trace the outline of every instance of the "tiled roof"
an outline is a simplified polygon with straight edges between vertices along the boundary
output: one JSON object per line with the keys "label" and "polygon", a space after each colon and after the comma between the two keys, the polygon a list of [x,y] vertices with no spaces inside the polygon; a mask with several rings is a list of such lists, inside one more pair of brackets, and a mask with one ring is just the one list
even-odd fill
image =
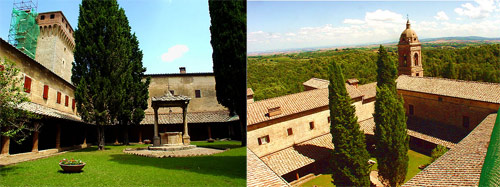
{"label": "tiled roof", "polygon": [[186,96],[180,95],[172,95],[168,90],[165,94],[165,95],[158,97],[152,97],[152,100],[153,102],[158,101],[184,101],[192,99]]}
{"label": "tiled roof", "polygon": [[478,186],[481,171],[487,151],[492,131],[497,114],[490,114],[467,136],[454,147],[423,170],[403,185],[405,186]]}
{"label": "tiled roof", "polygon": [[346,82],[350,84],[357,83],[359,83],[359,80],[355,78],[351,78],[353,79],[347,79]]}
{"label": "tiled roof", "polygon": [[[188,123],[205,123],[224,122],[235,121],[240,119],[236,116],[229,116],[229,111],[215,111],[211,112],[187,112],[187,119]],[[183,118],[182,113],[172,113],[170,114],[158,114],[158,124],[183,124]],[[144,125],[154,124],[154,114],[146,114],[144,119],[139,124]]]}
{"label": "tiled roof", "polygon": [[261,157],[261,160],[266,164],[276,173],[281,176],[290,172],[298,169],[314,162],[317,160],[329,159],[331,153],[330,152],[334,147],[332,143],[332,135],[329,133],[306,141],[284,149]]}
{"label": "tiled roof", "polygon": [[[316,89],[283,96],[272,98],[251,103],[247,104],[247,124],[251,125],[265,121],[278,118],[285,116],[294,114],[321,107],[327,106],[329,105],[328,98],[328,88],[323,88],[321,89]],[[348,93],[351,98],[356,98],[362,96],[361,92],[354,87],[350,85],[346,84],[346,86]],[[266,115],[269,108],[274,108],[279,106],[282,112],[281,114],[270,117]]]}
{"label": "tiled roof", "polygon": [[[407,129],[407,134],[413,137],[421,139],[435,144],[442,145],[448,148],[452,148],[457,144],[450,141],[438,138],[428,134],[432,134],[430,133],[426,134],[415,130]],[[374,135],[374,131],[375,125],[374,119],[373,117],[359,122],[360,126],[360,129],[364,131],[365,134]],[[446,134],[450,133],[450,131],[440,131],[444,134]]]}
{"label": "tiled roof", "polygon": [[328,88],[329,82],[330,81],[322,79],[316,78],[312,78],[302,84],[305,86],[307,86],[312,87],[318,89]]}
{"label": "tiled roof", "polygon": [[261,160],[249,149],[247,147],[247,187],[279,187],[290,186],[285,180],[275,173]]}
{"label": "tiled roof", "polygon": [[254,95],[254,93],[252,89],[251,88],[247,88],[247,96],[252,95]]}
{"label": "tiled roof", "polygon": [[468,81],[449,79],[430,77],[412,77],[404,75],[400,75],[397,80],[397,89],[401,90],[405,90],[439,95],[460,98],[493,103],[500,103],[500,83],[491,83]]}
{"label": "tiled roof", "polygon": [[82,122],[81,118],[78,116],[71,114],[59,111],[42,105],[30,102],[26,102],[19,105],[18,104],[18,108],[35,113],[41,115],[51,117],[62,119],[70,120],[73,121]]}
{"label": "tiled roof", "polygon": [[357,89],[364,95],[364,99],[373,98],[376,96],[376,90],[377,82],[373,82],[371,83],[366,84],[362,85],[359,85]]}

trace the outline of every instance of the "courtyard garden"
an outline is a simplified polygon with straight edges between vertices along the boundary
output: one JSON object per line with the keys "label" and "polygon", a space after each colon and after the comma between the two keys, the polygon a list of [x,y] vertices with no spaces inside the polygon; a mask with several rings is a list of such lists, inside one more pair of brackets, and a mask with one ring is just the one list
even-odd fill
{"label": "courtyard garden", "polygon": [[[416,152],[412,150],[409,150],[408,153],[409,158],[408,167],[408,171],[405,180],[405,182],[409,180],[414,176],[422,170],[418,168],[420,165],[429,164],[430,160],[430,157],[426,155]],[[319,187],[333,187],[334,185],[332,182],[331,174],[323,174],[321,175],[308,181],[301,185],[301,186],[306,187],[318,186]],[[371,167],[371,171],[377,170],[377,164],[376,164]],[[375,160],[376,162],[376,159],[372,157],[371,160]]]}
{"label": "courtyard garden", "polygon": [[[107,145],[105,151],[98,151],[96,146],[47,158],[0,167],[0,186],[246,186],[246,147],[240,147],[241,141],[218,141],[211,143],[194,141],[190,143],[202,147],[208,147],[224,149],[229,148],[230,150],[214,155],[197,157],[167,158],[153,158],[137,156],[123,153],[124,148],[144,147],[148,145],[115,146]],[[80,173],[64,173],[58,164],[64,158],[69,159],[73,158],[81,160],[87,164]]]}

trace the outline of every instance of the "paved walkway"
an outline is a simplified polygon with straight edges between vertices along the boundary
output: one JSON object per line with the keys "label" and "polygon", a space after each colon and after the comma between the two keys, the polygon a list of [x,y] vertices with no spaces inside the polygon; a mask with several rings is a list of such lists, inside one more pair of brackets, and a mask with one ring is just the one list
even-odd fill
{"label": "paved walkway", "polygon": [[0,167],[3,166],[15,164],[22,162],[35,160],[48,157],[62,154],[68,152],[66,151],[60,152],[59,153],[57,149],[47,149],[49,150],[44,150],[37,152],[32,152],[22,153],[10,155],[0,156]]}
{"label": "paved walkway", "polygon": [[129,154],[148,157],[164,158],[169,157],[186,157],[201,156],[210,155],[218,153],[224,152],[225,150],[216,149],[200,147],[190,149],[186,150],[165,151],[161,151],[142,149],[133,149],[129,148],[124,150],[123,152]]}

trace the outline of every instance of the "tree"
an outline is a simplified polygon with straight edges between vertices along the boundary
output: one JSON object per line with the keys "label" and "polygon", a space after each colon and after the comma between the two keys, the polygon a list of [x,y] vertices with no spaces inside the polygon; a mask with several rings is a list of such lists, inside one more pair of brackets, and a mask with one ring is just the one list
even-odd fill
{"label": "tree", "polygon": [[129,61],[131,51],[130,42],[130,28],[123,9],[119,7],[118,3],[114,0],[103,1],[95,0],[83,0],[80,6],[78,22],[78,26],[75,32],[75,51],[74,55],[75,59],[73,66],[71,79],[76,88],[75,93],[75,98],[79,113],[83,121],[97,125],[98,133],[98,144],[99,150],[104,150],[105,139],[104,132],[104,127],[108,125],[114,125],[119,112],[116,106],[122,106],[122,97],[125,92],[121,78],[123,76],[124,69]]}
{"label": "tree", "polygon": [[406,120],[405,111],[403,105],[403,99],[397,96],[395,78],[397,71],[394,63],[390,59],[383,57],[386,55],[384,47],[380,46],[379,51],[379,57],[377,63],[377,82],[377,88],[374,119],[375,123],[375,141],[376,149],[375,153],[378,163],[379,176],[381,176],[384,183],[393,186],[401,185],[404,181],[407,172],[408,160],[409,138],[406,131]]}
{"label": "tree", "polygon": [[443,72],[443,76],[446,78],[452,79],[456,79],[458,77],[456,69],[453,62],[451,61],[449,61]]}
{"label": "tree", "polygon": [[431,157],[430,161],[431,163],[433,162],[446,153],[448,150],[445,146],[439,145],[437,145],[436,148],[434,148],[431,152]]}
{"label": "tree", "polygon": [[389,58],[387,52],[384,47],[380,44],[378,58],[376,63],[377,65],[377,87],[381,87],[381,85],[386,85],[390,87],[395,91],[396,91],[396,85],[395,80],[397,77],[397,71],[395,63]]}
{"label": "tree", "polygon": [[211,24],[210,28],[211,36],[211,43],[213,50],[213,67],[216,83],[216,93],[218,102],[229,109],[231,115],[236,114],[240,117],[242,146],[246,146],[246,56],[246,1],[241,0],[233,1],[227,1],[209,0],[209,11],[211,19]]}
{"label": "tree", "polygon": [[145,111],[148,106],[147,100],[149,96],[148,89],[150,82],[150,76],[143,80],[144,74],[146,70],[143,66],[142,62],[143,54],[139,47],[139,43],[134,33],[130,38],[131,46],[131,55],[129,63],[125,65],[123,69],[124,71],[121,78],[122,88],[124,88],[125,93],[121,95],[121,100],[122,99],[120,107],[118,110],[118,120],[123,128],[124,137],[123,144],[127,145],[129,144],[128,133],[128,126],[131,124],[139,124],[145,116]]}
{"label": "tree", "polygon": [[3,136],[13,138],[18,143],[20,143],[26,139],[34,129],[28,125],[31,119],[39,118],[39,116],[28,111],[19,109],[19,105],[26,102],[29,102],[29,99],[26,95],[21,84],[22,80],[22,76],[18,76],[20,70],[14,67],[14,62],[4,57],[4,62],[3,64],[0,58],[0,137]]}
{"label": "tree", "polygon": [[351,99],[348,94],[345,87],[345,81],[341,70],[335,61],[332,61],[331,72],[330,70],[329,99],[329,104],[331,120],[331,126],[332,142],[335,148],[332,152],[332,159],[333,183],[337,186],[370,186],[369,174],[370,170],[368,163],[369,158],[369,154],[366,148],[364,133],[360,129],[355,112],[355,108],[351,104]]}

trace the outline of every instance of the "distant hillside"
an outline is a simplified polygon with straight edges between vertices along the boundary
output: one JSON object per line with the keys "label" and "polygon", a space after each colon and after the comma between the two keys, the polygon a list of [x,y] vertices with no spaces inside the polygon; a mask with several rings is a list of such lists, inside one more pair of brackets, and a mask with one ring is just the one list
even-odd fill
{"label": "distant hillside", "polygon": [[[354,45],[338,46],[321,47],[301,48],[297,48],[278,50],[274,50],[258,52],[251,52],[246,55],[250,56],[272,55],[281,54],[290,54],[303,52],[318,51],[333,50],[337,49],[354,48],[369,48],[378,47],[381,43],[373,43],[371,44]],[[500,43],[500,38],[491,38],[475,36],[463,36],[459,37],[448,37],[430,38],[420,39],[421,44],[430,44],[451,43],[466,43],[483,44]],[[381,45],[392,47],[396,46],[398,42],[386,42]]]}

